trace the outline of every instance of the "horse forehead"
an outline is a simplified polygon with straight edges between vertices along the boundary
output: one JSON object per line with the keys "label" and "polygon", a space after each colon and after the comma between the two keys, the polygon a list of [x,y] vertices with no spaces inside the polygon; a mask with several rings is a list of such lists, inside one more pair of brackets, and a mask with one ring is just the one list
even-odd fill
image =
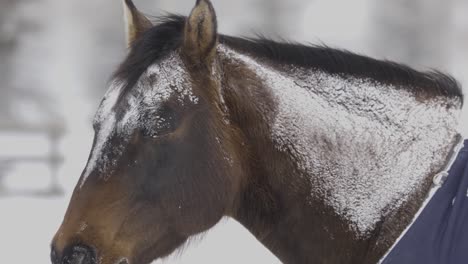
{"label": "horse forehead", "polygon": [[[150,106],[155,107],[159,104],[169,99],[174,93],[178,93],[180,100],[184,97],[188,98],[191,102],[195,103],[199,100],[194,96],[190,82],[189,75],[179,54],[172,52],[165,58],[149,66],[143,73],[133,87],[129,88],[125,88],[126,84],[126,80],[122,80],[118,78],[112,81],[96,114],[95,121],[99,123],[103,121],[108,117],[114,114],[116,110],[120,107],[121,112],[137,114],[135,111],[138,109],[142,110],[140,106]],[[119,102],[125,102],[122,104]]]}
{"label": "horse forehead", "polygon": [[125,97],[128,107],[127,111],[143,106],[153,108],[166,101],[173,95],[177,95],[179,102],[183,103],[183,99],[187,99],[193,103],[195,103],[199,100],[194,95],[188,72],[179,54],[175,52],[172,52],[165,58],[151,65],[141,76],[135,85]]}

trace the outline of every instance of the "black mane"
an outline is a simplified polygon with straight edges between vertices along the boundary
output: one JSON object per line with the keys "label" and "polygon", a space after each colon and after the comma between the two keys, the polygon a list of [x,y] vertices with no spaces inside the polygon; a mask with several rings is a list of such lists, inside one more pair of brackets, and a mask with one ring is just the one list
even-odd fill
{"label": "black mane", "polygon": [[[400,86],[422,96],[444,96],[452,98],[458,98],[463,104],[463,92],[457,81],[452,77],[435,70],[424,72],[415,70],[407,66],[389,61],[375,59],[355,54],[348,51],[334,49],[326,46],[308,46],[290,43],[281,43],[263,38],[256,39],[235,37],[220,35],[219,42],[243,53],[281,65],[293,65],[321,70],[332,74],[368,78],[382,83]],[[173,15],[159,19],[157,25],[143,35],[140,39],[135,42],[129,55],[114,76],[126,81],[128,89],[133,87],[143,72],[151,65],[176,49],[181,45],[186,17]]]}

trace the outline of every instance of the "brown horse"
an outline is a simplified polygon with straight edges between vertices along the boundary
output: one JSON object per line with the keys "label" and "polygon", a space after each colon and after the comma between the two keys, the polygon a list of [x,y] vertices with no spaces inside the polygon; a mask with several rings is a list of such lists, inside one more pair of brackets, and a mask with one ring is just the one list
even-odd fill
{"label": "brown horse", "polygon": [[375,263],[383,256],[414,216],[429,190],[433,176],[443,168],[457,137],[457,120],[463,101],[462,91],[452,78],[437,72],[419,72],[395,63],[380,61],[346,52],[318,46],[312,47],[260,39],[241,39],[218,34],[215,12],[209,0],[199,0],[188,18],[173,16],[161,19],[154,25],[138,11],[130,0],[125,0],[129,54],[116,73],[96,115],[94,123],[95,139],[87,165],[75,189],[62,224],[52,242],[51,263],[96,264],[145,264],[170,254],[195,235],[210,229],[225,215],[241,223],[284,263]]}

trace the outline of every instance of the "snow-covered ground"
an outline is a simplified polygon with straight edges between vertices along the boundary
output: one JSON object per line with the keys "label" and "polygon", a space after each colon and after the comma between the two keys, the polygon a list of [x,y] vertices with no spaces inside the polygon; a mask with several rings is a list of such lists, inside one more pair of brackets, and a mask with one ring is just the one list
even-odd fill
{"label": "snow-covered ground", "polygon": [[[67,203],[65,198],[44,199],[21,197],[23,198],[0,198],[0,205],[1,216],[0,225],[0,245],[3,263],[19,264],[30,263],[45,264],[49,263],[49,246],[51,238],[59,225]],[[158,264],[171,264],[216,263],[236,264],[241,263],[260,263],[281,263],[268,252],[241,226],[234,221],[223,220],[220,224],[204,236],[203,240],[195,241],[184,251],[165,260],[154,262]]]}

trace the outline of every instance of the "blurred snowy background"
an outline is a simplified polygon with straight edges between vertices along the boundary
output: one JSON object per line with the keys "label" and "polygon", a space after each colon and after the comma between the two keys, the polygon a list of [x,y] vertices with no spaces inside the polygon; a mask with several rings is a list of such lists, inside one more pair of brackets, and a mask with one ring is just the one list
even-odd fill
{"label": "blurred snowy background", "polygon": [[[93,135],[90,121],[105,90],[107,79],[125,55],[121,2],[118,0],[0,0],[0,247],[2,262],[15,264],[32,263],[49,264],[49,243],[61,221],[72,190],[86,162]],[[303,42],[323,43],[379,58],[385,58],[409,64],[420,69],[435,68],[451,73],[468,88],[468,0],[282,0],[213,0],[222,33],[248,36],[256,33]],[[230,220],[224,220],[200,242],[193,245],[182,254],[164,261],[169,264],[178,263],[280,263],[238,224]],[[166,12],[188,14],[196,0],[135,0],[136,4],[148,14],[157,15]],[[466,124],[462,129],[467,133]]]}

